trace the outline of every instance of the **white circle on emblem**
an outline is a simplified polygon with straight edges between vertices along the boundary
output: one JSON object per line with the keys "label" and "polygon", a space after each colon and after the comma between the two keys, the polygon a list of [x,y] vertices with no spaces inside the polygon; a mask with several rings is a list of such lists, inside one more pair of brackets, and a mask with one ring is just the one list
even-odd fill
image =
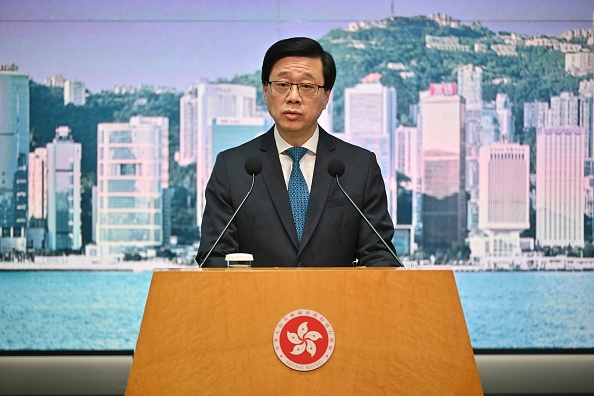
{"label": "white circle on emblem", "polygon": [[335,345],[335,334],[330,322],[323,316],[314,310],[300,309],[289,313],[282,318],[274,329],[273,338],[273,344],[275,352],[280,361],[291,369],[299,371],[310,371],[320,367],[326,363],[334,351]]}

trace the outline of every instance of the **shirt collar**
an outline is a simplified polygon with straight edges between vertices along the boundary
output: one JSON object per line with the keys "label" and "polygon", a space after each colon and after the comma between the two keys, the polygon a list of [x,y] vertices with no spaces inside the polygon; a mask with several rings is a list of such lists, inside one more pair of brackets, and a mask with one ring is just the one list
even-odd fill
{"label": "shirt collar", "polygon": [[[317,149],[319,138],[319,126],[316,126],[316,130],[309,140],[304,143],[301,147],[304,147],[314,154],[315,154]],[[279,154],[284,152],[287,149],[293,147],[281,137],[279,133],[276,124],[274,127],[274,135],[277,148]]]}

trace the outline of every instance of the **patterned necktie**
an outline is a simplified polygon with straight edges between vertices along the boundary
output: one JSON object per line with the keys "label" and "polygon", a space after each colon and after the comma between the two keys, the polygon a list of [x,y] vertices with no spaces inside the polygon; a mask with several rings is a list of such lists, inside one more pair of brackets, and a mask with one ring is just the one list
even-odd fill
{"label": "patterned necktie", "polygon": [[293,147],[284,151],[292,158],[293,163],[288,186],[288,192],[294,220],[299,242],[301,242],[309,198],[309,190],[303,174],[300,168],[300,160],[305,155],[308,150],[303,147]]}

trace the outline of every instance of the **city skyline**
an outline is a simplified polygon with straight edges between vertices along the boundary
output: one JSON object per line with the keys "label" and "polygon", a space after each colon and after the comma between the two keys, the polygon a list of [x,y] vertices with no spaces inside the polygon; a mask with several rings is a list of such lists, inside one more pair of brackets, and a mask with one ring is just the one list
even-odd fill
{"label": "city skyline", "polygon": [[229,79],[237,75],[254,73],[260,68],[262,55],[272,43],[282,38],[299,35],[320,38],[335,28],[344,29],[352,22],[380,20],[392,16],[412,16],[442,13],[466,23],[478,21],[493,30],[538,35],[557,35],[566,30],[592,28],[593,0],[575,0],[560,2],[545,0],[506,0],[483,2],[479,5],[469,0],[455,0],[447,3],[431,0],[404,4],[390,0],[378,0],[367,2],[329,0],[321,1],[306,0],[298,10],[283,1],[267,0],[247,3],[236,0],[217,2],[204,1],[192,2],[179,0],[168,2],[155,0],[118,2],[109,0],[100,3],[65,0],[47,2],[36,0],[1,0],[0,8],[0,63],[14,63],[35,81],[42,83],[44,78],[60,74],[67,79],[82,81],[91,92],[112,89],[116,85],[136,86],[142,84],[182,90],[202,79],[215,80],[221,78]]}

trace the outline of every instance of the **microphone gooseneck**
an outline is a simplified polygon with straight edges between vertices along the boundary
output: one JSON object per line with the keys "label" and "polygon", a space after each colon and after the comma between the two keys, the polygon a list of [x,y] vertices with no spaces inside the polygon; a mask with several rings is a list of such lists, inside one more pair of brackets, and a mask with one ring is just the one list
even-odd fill
{"label": "microphone gooseneck", "polygon": [[203,260],[199,264],[200,269],[205,263],[224,234],[244,204],[251,193],[253,189],[255,181],[255,177],[261,172],[262,168],[262,163],[260,159],[253,157],[246,160],[245,165],[245,169],[248,174],[252,176],[252,181],[251,186],[249,190],[244,198],[238,207],[233,214],[231,218],[224,228],[211,248]]}
{"label": "microphone gooseneck", "polygon": [[339,181],[339,177],[343,175],[345,170],[345,166],[344,162],[338,159],[334,159],[329,162],[328,167],[328,172],[331,177],[335,178],[338,186],[345,196],[360,215],[366,222],[378,238],[395,259],[399,267],[404,267],[404,265],[392,249],[388,245],[375,228],[346,192],[341,185]]}

